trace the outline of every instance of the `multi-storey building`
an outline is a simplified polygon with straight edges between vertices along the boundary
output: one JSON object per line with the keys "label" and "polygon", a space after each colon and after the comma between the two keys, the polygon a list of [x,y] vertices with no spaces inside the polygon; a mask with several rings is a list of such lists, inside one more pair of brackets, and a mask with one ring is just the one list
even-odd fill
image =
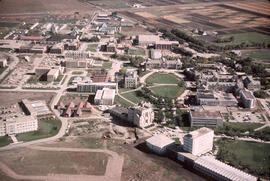
{"label": "multi-storey building", "polygon": [[0,136],[16,134],[27,132],[34,131],[38,129],[38,122],[36,117],[32,116],[20,116],[16,118],[10,118],[5,121],[0,121]]}
{"label": "multi-storey building", "polygon": [[251,91],[244,89],[245,90],[241,90],[240,93],[240,98],[244,107],[246,108],[250,108],[251,109],[255,107],[256,98],[255,97]]}
{"label": "multi-storey building", "polygon": [[172,60],[168,60],[164,58],[158,59],[148,59],[150,58],[147,59],[145,64],[146,68],[151,69],[180,69],[182,68],[182,61],[181,63],[180,59]]}
{"label": "multi-storey building", "polygon": [[94,93],[98,90],[102,90],[104,88],[115,89],[117,93],[118,86],[117,83],[105,82],[92,82],[90,83],[79,83],[77,86],[77,92],[90,92]]}
{"label": "multi-storey building", "polygon": [[258,81],[254,80],[252,76],[246,76],[248,77],[244,77],[243,80],[244,85],[247,89],[252,91],[259,90],[261,85],[260,82],[261,81]]}
{"label": "multi-storey building", "polygon": [[137,86],[137,72],[135,71],[127,71],[125,75],[124,82],[125,80],[124,87],[127,88],[136,88]]}
{"label": "multi-storey building", "polygon": [[223,119],[221,113],[218,111],[214,111],[212,112],[203,110],[193,111],[195,110],[190,110],[189,113],[189,117],[191,125],[191,127],[200,127],[204,126],[211,127],[222,127],[223,125]]}
{"label": "multi-storey building", "polygon": [[97,105],[113,105],[115,96],[115,90],[107,88],[103,88],[102,90],[97,90],[94,100],[94,103]]}
{"label": "multi-storey building", "polygon": [[157,135],[153,136],[147,139],[146,142],[147,147],[153,151],[158,154],[164,154],[167,150],[168,147],[174,144],[175,141],[170,138],[166,137],[168,136],[162,135]]}
{"label": "multi-storey building", "polygon": [[212,150],[213,146],[214,131],[208,128],[204,127],[202,128],[201,128],[191,132],[188,134],[184,136],[184,142],[183,149],[188,152],[193,154],[194,155],[200,155],[208,152]]}
{"label": "multi-storey building", "polygon": [[7,66],[7,59],[5,58],[0,58],[0,68],[3,68]]}

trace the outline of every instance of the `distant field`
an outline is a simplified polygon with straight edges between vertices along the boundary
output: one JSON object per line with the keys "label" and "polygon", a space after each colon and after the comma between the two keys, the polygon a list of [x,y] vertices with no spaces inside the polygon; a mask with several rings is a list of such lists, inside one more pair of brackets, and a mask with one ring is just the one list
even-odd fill
{"label": "distant field", "polygon": [[19,23],[5,22],[0,22],[0,27],[5,27],[12,28],[17,26],[18,24]]}
{"label": "distant field", "polygon": [[258,50],[260,51],[256,51],[244,53],[245,56],[248,56],[255,59],[262,60],[266,60],[270,61],[270,50]]}
{"label": "distant field", "polygon": [[269,179],[270,177],[270,154],[269,152],[270,148],[270,144],[269,144],[250,142],[231,140],[226,139],[224,140],[218,140],[217,144],[219,148],[218,154],[218,158],[229,163],[230,164],[238,168],[244,169],[245,168],[249,169],[250,171],[254,171],[259,175],[261,175]]}
{"label": "distant field", "polygon": [[221,36],[222,38],[229,37],[234,37],[234,40],[232,42],[224,43],[217,43],[217,45],[221,45],[236,44],[240,44],[245,42],[247,43],[251,43],[253,42],[258,43],[256,42],[260,43],[264,42],[268,44],[269,42],[270,44],[270,36],[269,36],[255,32],[250,32],[246,33],[232,34],[227,34],[223,36]]}

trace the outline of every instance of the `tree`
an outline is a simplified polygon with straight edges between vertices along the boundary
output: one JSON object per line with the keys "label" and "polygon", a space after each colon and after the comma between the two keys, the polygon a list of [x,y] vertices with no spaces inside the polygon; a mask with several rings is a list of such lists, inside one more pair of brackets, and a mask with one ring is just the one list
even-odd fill
{"label": "tree", "polygon": [[120,69],[119,72],[120,75],[125,75],[127,70],[128,69],[124,67]]}

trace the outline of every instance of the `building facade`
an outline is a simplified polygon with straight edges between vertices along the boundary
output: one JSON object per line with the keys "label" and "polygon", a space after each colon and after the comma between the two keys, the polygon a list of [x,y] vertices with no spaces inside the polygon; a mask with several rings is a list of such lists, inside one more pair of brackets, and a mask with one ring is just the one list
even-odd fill
{"label": "building facade", "polygon": [[97,90],[94,100],[94,103],[97,105],[113,105],[114,103],[115,94],[115,90],[114,89],[104,88],[101,90]]}
{"label": "building facade", "polygon": [[146,140],[146,145],[149,149],[158,154],[164,154],[167,150],[168,147],[174,144],[175,141],[171,139],[164,135],[156,135],[151,137]]}
{"label": "building facade", "polygon": [[77,92],[90,92],[94,93],[98,90],[102,90],[104,88],[115,89],[117,93],[118,86],[117,83],[105,82],[92,82],[90,83],[79,83],[77,86]]}
{"label": "building facade", "polygon": [[211,127],[222,127],[223,125],[223,119],[221,113],[218,111],[211,112],[209,111],[202,110],[198,111],[190,110],[189,113],[189,117],[191,125],[191,127],[200,127],[204,126]]}
{"label": "building facade", "polygon": [[137,72],[135,71],[127,71],[125,75],[124,82],[125,80],[124,85],[124,87],[127,88],[137,88]]}
{"label": "building facade", "polygon": [[247,108],[251,109],[255,107],[256,98],[255,97],[251,91],[244,89],[246,90],[241,90],[240,93],[240,98],[242,103],[245,108]]}

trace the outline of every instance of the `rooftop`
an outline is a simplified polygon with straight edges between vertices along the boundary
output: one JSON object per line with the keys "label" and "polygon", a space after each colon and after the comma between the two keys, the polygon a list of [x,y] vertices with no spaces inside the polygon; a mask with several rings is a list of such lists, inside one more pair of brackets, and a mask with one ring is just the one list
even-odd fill
{"label": "rooftop", "polygon": [[221,113],[218,111],[213,111],[213,112],[202,110],[204,111],[195,111],[191,110],[190,113],[190,114],[192,118],[196,118],[211,119],[222,119]]}
{"label": "rooftop", "polygon": [[159,41],[160,40],[159,36],[155,35],[138,35],[138,39],[139,43],[141,41]]}
{"label": "rooftop", "polygon": [[201,128],[191,132],[185,136],[188,136],[194,138],[192,139],[199,137],[208,133],[213,132],[213,130],[205,127],[203,127]]}
{"label": "rooftop", "polygon": [[247,99],[255,99],[255,98],[252,92],[247,90],[242,90],[241,92],[243,96]]}
{"label": "rooftop", "polygon": [[152,136],[152,137],[147,139],[146,142],[148,142],[150,144],[158,147],[161,148],[170,144],[174,143],[174,140],[171,139],[164,135],[154,135],[156,136]]}
{"label": "rooftop", "polygon": [[217,160],[212,157],[208,156],[202,156],[195,160],[195,164],[197,164],[207,168],[213,172],[218,173],[218,174],[223,176],[229,180],[236,181],[256,181],[257,179],[257,178],[253,176],[235,168]]}

